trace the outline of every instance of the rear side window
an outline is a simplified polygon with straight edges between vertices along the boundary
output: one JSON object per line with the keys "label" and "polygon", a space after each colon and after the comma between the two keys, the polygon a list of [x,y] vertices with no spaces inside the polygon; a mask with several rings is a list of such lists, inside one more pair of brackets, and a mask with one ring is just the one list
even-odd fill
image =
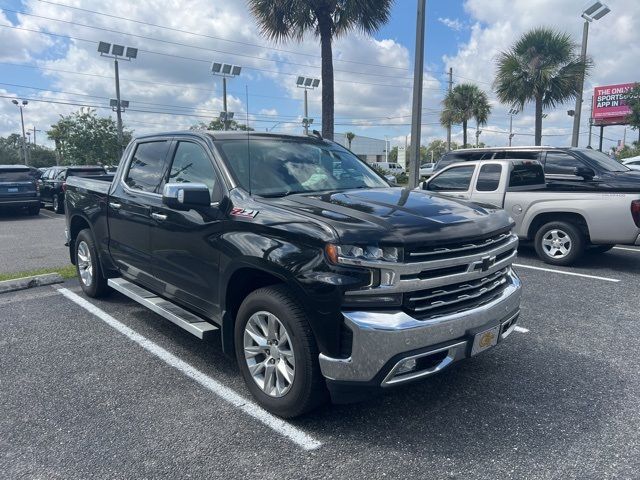
{"label": "rear side window", "polygon": [[0,169],[0,182],[21,182],[34,181],[34,177],[29,169]]}
{"label": "rear side window", "polygon": [[513,151],[506,151],[496,152],[494,159],[515,159],[534,160],[538,160],[539,156],[539,151],[531,151],[515,150]]}
{"label": "rear side window", "polygon": [[521,163],[514,163],[510,174],[509,187],[531,187],[535,186],[538,187],[545,184],[545,178],[542,166],[537,162],[523,162]]}
{"label": "rear side window", "polygon": [[125,179],[125,183],[129,188],[146,192],[156,193],[156,192],[163,180],[163,175],[165,171],[165,162],[169,147],[169,141],[155,141],[153,142],[140,143],[137,147],[133,158],[129,166]]}
{"label": "rear side window", "polygon": [[475,168],[475,165],[466,166],[454,167],[442,173],[431,181],[428,185],[428,190],[435,191],[468,191]]}
{"label": "rear side window", "polygon": [[546,174],[567,175],[575,175],[575,167],[581,167],[585,166],[583,162],[569,154],[562,152],[554,152],[551,151],[547,152],[544,170]]}
{"label": "rear side window", "polygon": [[492,192],[498,190],[502,168],[502,166],[497,164],[488,164],[482,166],[479,173],[476,185],[476,190],[483,192]]}

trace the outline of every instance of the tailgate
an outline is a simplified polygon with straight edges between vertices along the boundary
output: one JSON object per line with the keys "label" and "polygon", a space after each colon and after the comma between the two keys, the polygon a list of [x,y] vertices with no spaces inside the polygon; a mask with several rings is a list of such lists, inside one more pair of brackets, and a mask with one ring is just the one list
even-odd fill
{"label": "tailgate", "polygon": [[21,181],[17,182],[0,182],[0,198],[10,198],[33,197],[37,196],[36,182],[31,181]]}

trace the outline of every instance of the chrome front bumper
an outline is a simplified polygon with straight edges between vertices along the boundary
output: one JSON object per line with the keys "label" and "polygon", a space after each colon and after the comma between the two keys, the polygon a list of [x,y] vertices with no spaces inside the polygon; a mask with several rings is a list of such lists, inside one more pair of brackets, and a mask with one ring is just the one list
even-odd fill
{"label": "chrome front bumper", "polygon": [[[406,375],[402,379],[410,380],[436,372],[456,361],[469,356],[473,341],[472,332],[493,326],[501,325],[499,341],[503,339],[512,331],[519,311],[521,294],[521,281],[511,269],[507,275],[508,283],[500,296],[494,300],[477,308],[428,320],[418,320],[403,312],[343,311],[345,323],[353,333],[351,356],[345,359],[332,358],[320,353],[319,361],[323,375],[329,380],[344,382],[371,382],[383,370],[391,372],[403,360],[413,356],[421,356],[444,351],[448,351],[440,369],[436,367],[421,375]],[[380,379],[380,385],[385,386],[402,382],[392,381],[388,373],[384,380]],[[433,352],[427,347],[434,346]]]}

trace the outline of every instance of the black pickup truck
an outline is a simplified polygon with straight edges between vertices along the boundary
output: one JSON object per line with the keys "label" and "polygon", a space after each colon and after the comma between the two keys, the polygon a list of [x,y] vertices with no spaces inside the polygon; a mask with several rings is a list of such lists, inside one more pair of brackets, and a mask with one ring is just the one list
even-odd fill
{"label": "black pickup truck", "polygon": [[453,363],[494,346],[512,332],[519,314],[521,283],[510,266],[516,256],[518,240],[512,233],[513,222],[505,212],[416,190],[391,187],[380,175],[338,144],[319,138],[255,133],[215,132],[176,132],[138,138],[128,146],[112,181],[70,176],[65,197],[68,246],[84,292],[94,298],[115,289],[202,339],[219,329],[223,350],[236,358],[249,390],[263,407],[286,418],[302,414],[332,397],[334,401],[350,401],[383,389],[435,374]]}

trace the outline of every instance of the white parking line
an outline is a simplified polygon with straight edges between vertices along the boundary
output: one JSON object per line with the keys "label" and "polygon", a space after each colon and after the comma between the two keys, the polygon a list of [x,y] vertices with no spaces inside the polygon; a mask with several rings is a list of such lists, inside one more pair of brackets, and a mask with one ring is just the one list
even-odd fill
{"label": "white parking line", "polygon": [[611,278],[578,273],[559,270],[547,268],[537,267],[528,265],[518,264],[513,264],[514,267],[543,271],[562,274],[567,275],[593,279],[611,282],[617,283],[621,281],[618,279]]}
{"label": "white parking line", "polygon": [[514,329],[514,331],[522,333],[529,333],[530,331],[530,330],[523,327],[517,326],[515,326]]}
{"label": "white parking line", "polygon": [[613,247],[613,249],[618,250],[629,251],[633,252],[640,253],[640,249],[629,248],[623,247]]}
{"label": "white parking line", "polygon": [[63,295],[103,321],[169,365],[175,368],[227,402],[293,442],[305,450],[313,450],[319,448],[322,443],[283,420],[269,413],[256,404],[244,398],[220,383],[177,357],[145,337],[131,329],[98,307],[76,294],[65,288],[58,289]]}

